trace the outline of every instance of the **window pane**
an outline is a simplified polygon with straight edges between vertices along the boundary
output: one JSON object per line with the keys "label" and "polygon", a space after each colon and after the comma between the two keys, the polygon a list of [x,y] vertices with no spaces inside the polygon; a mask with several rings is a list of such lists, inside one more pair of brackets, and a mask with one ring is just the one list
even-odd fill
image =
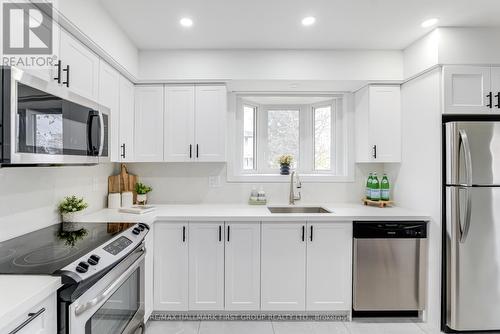
{"label": "window pane", "polygon": [[314,162],[315,170],[331,170],[331,155],[332,133],[332,113],[331,106],[325,106],[325,107],[314,108]]}
{"label": "window pane", "polygon": [[297,161],[299,158],[299,110],[268,110],[268,148],[269,152],[268,161],[268,167],[274,169],[279,169],[279,164],[278,160],[281,155],[285,154],[289,154],[293,156],[294,160],[291,167],[296,168]]}
{"label": "window pane", "polygon": [[254,156],[255,129],[255,116],[256,108],[249,106],[244,106],[243,109],[244,120],[243,157],[243,170],[250,170],[255,169],[254,165],[255,161]]}

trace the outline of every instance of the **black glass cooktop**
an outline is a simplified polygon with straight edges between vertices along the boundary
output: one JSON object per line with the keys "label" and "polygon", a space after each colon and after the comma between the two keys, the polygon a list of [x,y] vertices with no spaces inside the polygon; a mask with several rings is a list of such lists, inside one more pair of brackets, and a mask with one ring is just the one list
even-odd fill
{"label": "black glass cooktop", "polygon": [[63,230],[63,224],[57,224],[0,243],[0,274],[52,274],[81,257],[87,253],[100,246],[117,234],[129,228],[135,224],[132,223],[82,223],[80,230],[71,232]]}

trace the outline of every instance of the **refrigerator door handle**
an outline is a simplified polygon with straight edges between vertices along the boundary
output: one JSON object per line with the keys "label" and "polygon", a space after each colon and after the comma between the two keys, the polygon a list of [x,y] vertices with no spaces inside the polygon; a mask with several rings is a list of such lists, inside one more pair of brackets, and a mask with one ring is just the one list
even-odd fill
{"label": "refrigerator door handle", "polygon": [[468,187],[472,186],[472,162],[470,146],[469,141],[467,134],[465,130],[461,129],[459,132],[459,151],[460,153],[460,148],[463,147],[465,160],[466,185]]}
{"label": "refrigerator door handle", "polygon": [[[457,201],[458,215],[457,215],[459,234],[459,243],[465,243],[467,238],[470,226],[471,220],[471,204],[472,206],[471,187],[459,187],[457,193]],[[465,190],[466,194],[465,220],[463,226],[460,211],[460,190]]]}

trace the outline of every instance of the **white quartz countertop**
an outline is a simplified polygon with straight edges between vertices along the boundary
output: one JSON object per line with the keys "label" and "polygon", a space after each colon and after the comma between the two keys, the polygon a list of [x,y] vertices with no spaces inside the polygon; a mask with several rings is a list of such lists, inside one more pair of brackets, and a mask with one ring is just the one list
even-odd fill
{"label": "white quartz countertop", "polygon": [[61,281],[60,277],[44,276],[12,275],[0,275],[0,328],[10,323],[23,315],[28,316],[24,313],[30,308],[40,302],[56,291],[61,285]]}
{"label": "white quartz countertop", "polygon": [[[256,221],[354,221],[413,220],[430,220],[429,215],[397,207],[382,208],[365,206],[360,204],[334,203],[308,205],[302,203],[295,206],[321,206],[332,212],[318,214],[305,213],[281,214],[271,213],[266,206],[241,205],[233,204],[207,204],[173,205],[155,205],[155,211],[145,214],[120,213],[117,209],[105,209],[83,216],[80,221],[91,222],[138,222],[151,223],[158,221]],[[287,206],[287,205],[272,205],[271,206]]]}

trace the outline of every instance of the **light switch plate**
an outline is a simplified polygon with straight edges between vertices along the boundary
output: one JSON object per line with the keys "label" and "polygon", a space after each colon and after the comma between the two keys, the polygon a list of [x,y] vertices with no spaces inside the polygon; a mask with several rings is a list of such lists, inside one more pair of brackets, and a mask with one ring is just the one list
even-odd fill
{"label": "light switch plate", "polygon": [[221,187],[221,176],[219,175],[215,176],[209,176],[208,180],[209,182],[209,187],[212,188],[216,188]]}

